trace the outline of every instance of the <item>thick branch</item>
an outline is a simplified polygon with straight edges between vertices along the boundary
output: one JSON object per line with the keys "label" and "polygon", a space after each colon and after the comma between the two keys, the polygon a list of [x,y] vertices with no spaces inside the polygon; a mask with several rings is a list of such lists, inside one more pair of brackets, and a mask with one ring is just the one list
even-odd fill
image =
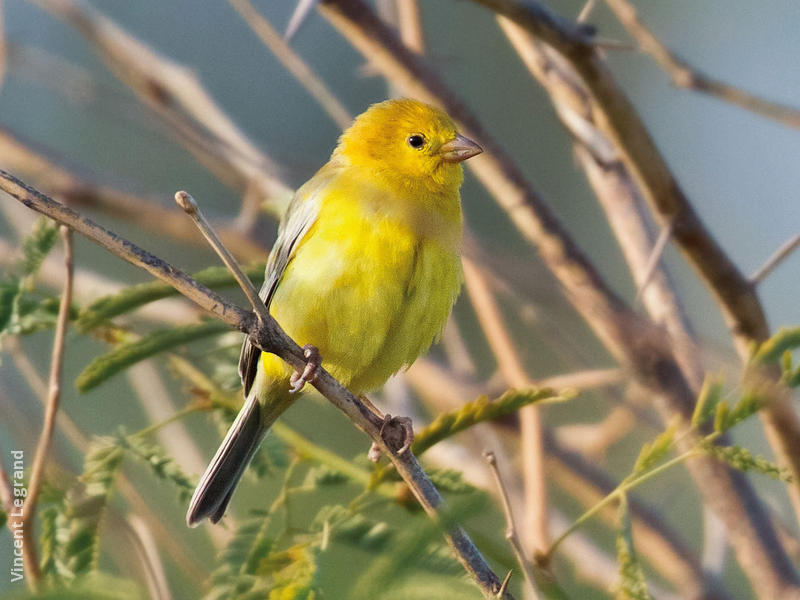
{"label": "thick branch", "polygon": [[[253,313],[223,300],[213,292],[166,262],[26,185],[0,169],[0,188],[27,206],[84,235],[120,258],[146,270],[159,279],[171,285],[182,294],[227,324],[248,334],[257,347],[264,351],[276,354],[296,369],[302,370],[306,363],[302,350],[280,327],[272,318],[262,325]],[[385,453],[427,514],[435,519],[439,518],[443,503],[441,495],[422,469],[411,451],[396,454],[401,442],[395,447],[387,445],[384,424],[363,402],[348,391],[326,371],[320,368],[313,384],[318,391],[343,412]],[[486,598],[495,598],[501,583],[467,534],[459,526],[451,526],[445,530],[445,537],[459,560],[481,589]],[[507,591],[502,598],[513,599],[512,595]]]}

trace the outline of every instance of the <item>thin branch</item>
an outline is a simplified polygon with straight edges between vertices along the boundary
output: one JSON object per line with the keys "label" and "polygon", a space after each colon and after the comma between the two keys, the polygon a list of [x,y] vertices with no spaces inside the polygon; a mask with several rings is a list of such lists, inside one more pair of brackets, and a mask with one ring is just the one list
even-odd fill
{"label": "thin branch", "polygon": [[[0,169],[0,187],[27,206],[79,232],[117,256],[145,270],[168,284],[222,321],[249,335],[252,342],[263,351],[276,354],[296,369],[302,370],[307,363],[302,350],[271,317],[263,323],[251,312],[225,301],[207,288],[164,261],[24,184]],[[405,431],[395,431],[369,409],[362,401],[347,390],[323,368],[319,368],[313,386],[369,437],[390,460],[426,513],[432,518],[439,520],[444,500],[410,451],[397,454],[405,439]],[[457,526],[448,526],[444,534],[458,560],[480,588],[485,598],[495,598],[501,583],[464,530]],[[507,592],[504,598],[513,599],[512,595]]]}
{"label": "thin branch", "polygon": [[301,56],[294,52],[287,42],[256,9],[249,0],[229,0],[229,2],[281,63],[314,98],[333,121],[342,129],[348,127],[352,120],[352,116],[317,74],[312,70]]}
{"label": "thin branch", "polygon": [[146,521],[137,515],[131,515],[126,518],[120,519],[121,523],[126,529],[131,539],[134,551],[141,564],[148,590],[152,600],[172,600],[168,582],[165,572],[163,563],[159,555],[158,547],[151,531]]}
{"label": "thin branch", "polygon": [[[547,486],[545,474],[541,414],[539,407],[529,406],[519,410],[522,447],[523,478],[525,489],[525,527],[531,529],[528,538],[532,543],[534,554],[545,551],[549,544],[547,508]],[[504,377],[511,387],[524,388],[532,385],[504,323],[498,306],[479,267],[469,259],[463,258],[463,265],[466,287],[479,321]]]}
{"label": "thin branch", "polygon": [[793,128],[800,128],[800,109],[784,105],[761,98],[741,89],[705,75],[671,52],[638,18],[636,8],[627,0],[606,0],[606,3],[616,15],[618,19],[645,52],[649,53],[671,78],[674,85],[678,87],[702,92]]}
{"label": "thin branch", "polygon": [[645,291],[651,282],[662,256],[668,242],[672,236],[673,228],[673,223],[671,220],[666,226],[662,227],[649,255],[639,282],[635,300],[638,303],[641,299]]}
{"label": "thin branch", "polygon": [[576,19],[577,23],[583,23],[587,21],[597,4],[597,0],[587,0],[578,15]]}
{"label": "thin branch", "polygon": [[198,206],[193,197],[185,191],[180,191],[175,194],[175,201],[193,221],[210,245],[233,275],[250,303],[250,304],[262,325],[269,321],[269,313],[255,288],[230,252],[224,245]]}
{"label": "thin branch", "polygon": [[291,16],[284,35],[287,42],[295,35],[305,21],[308,16],[313,10],[320,0],[298,0],[296,7]]}
{"label": "thin branch", "polygon": [[749,277],[751,284],[756,285],[760,283],[783,261],[800,246],[800,234],[798,234],[787,241],[778,248],[765,262],[762,266]]}
{"label": "thin branch", "polygon": [[489,451],[485,451],[484,456],[494,477],[500,496],[502,505],[506,520],[506,537],[513,550],[519,565],[522,570],[530,592],[535,600],[539,597],[537,592],[534,574],[529,561],[526,556],[521,544],[515,525],[512,509],[506,489],[497,466],[495,454]]}
{"label": "thin branch", "polygon": [[62,372],[66,333],[72,301],[73,277],[74,270],[72,230],[63,224],[60,229],[65,253],[65,275],[55,330],[48,386],[48,393],[42,429],[35,454],[28,485],[28,493],[24,506],[23,550],[25,554],[25,564],[32,585],[35,589],[41,577],[34,534],[35,513],[39,494],[44,477],[44,473],[50,451],[55,430],[56,417],[60,406]]}

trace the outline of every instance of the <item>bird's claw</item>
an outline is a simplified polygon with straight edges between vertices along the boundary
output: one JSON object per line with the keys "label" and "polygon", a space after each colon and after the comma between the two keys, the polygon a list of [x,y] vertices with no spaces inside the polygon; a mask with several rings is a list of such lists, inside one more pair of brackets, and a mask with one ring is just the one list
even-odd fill
{"label": "bird's claw", "polygon": [[303,354],[307,362],[301,374],[297,370],[291,375],[290,380],[291,388],[289,393],[296,393],[302,390],[306,383],[313,382],[316,376],[321,363],[321,357],[317,348],[310,343],[302,347]]}
{"label": "bird's claw", "polygon": [[[390,449],[398,448],[394,451],[399,457],[408,451],[414,440],[414,435],[412,422],[409,417],[393,417],[389,414],[385,414],[379,432],[379,434]],[[368,457],[372,462],[376,462],[380,459],[381,450],[377,443],[373,442],[368,453]]]}

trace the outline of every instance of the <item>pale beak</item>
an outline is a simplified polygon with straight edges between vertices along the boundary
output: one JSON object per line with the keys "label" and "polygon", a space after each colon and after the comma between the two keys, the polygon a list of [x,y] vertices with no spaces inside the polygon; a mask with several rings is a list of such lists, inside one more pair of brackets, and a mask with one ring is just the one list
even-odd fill
{"label": "pale beak", "polygon": [[477,155],[484,151],[478,144],[460,134],[456,134],[455,138],[441,146],[439,151],[441,156],[444,161],[454,163],[458,163]]}

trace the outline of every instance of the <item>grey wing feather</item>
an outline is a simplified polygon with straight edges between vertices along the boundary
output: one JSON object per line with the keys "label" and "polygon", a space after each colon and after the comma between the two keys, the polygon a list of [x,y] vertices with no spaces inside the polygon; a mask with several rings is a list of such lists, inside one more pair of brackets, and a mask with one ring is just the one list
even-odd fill
{"label": "grey wing feather", "polygon": [[[319,203],[314,197],[314,192],[308,193],[302,187],[295,195],[288,207],[285,218],[279,229],[277,239],[269,256],[266,268],[265,280],[259,293],[259,297],[263,300],[268,309],[280,281],[287,267],[293,256],[298,243],[304,236],[316,219],[319,209]],[[239,361],[239,372],[243,385],[245,398],[249,393],[256,375],[258,363],[261,351],[246,338],[243,343]]]}

